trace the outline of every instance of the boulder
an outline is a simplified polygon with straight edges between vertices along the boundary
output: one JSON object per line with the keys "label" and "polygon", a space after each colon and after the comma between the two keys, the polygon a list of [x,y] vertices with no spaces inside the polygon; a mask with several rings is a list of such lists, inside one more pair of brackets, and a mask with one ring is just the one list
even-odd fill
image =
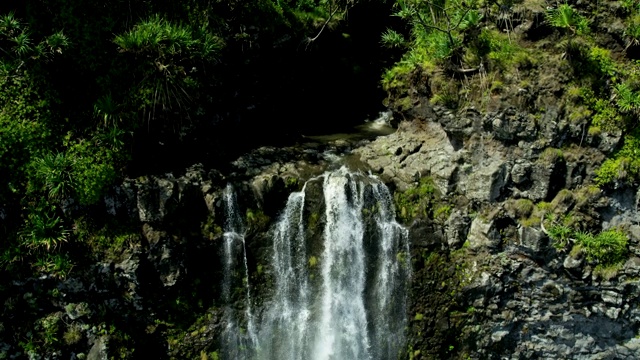
{"label": "boulder", "polygon": [[374,174],[379,175],[384,182],[393,183],[399,190],[403,191],[422,177],[431,176],[439,191],[443,194],[448,194],[453,188],[455,174],[457,170],[456,160],[460,156],[455,150],[442,126],[436,123],[421,124],[425,128],[417,129],[410,129],[411,125],[403,123],[397,132],[388,136],[378,138],[365,146],[355,149],[354,153],[360,156],[361,161],[368,165]]}
{"label": "boulder", "polygon": [[456,209],[451,214],[447,220],[444,227],[444,234],[446,241],[448,245],[451,249],[456,249],[461,247],[465,241],[469,230],[470,224],[470,218],[461,212],[460,210]]}
{"label": "boulder", "polygon": [[170,287],[176,284],[178,280],[184,272],[185,264],[183,263],[184,247],[180,246],[180,238],[171,235],[164,231],[155,229],[149,224],[143,224],[143,234],[149,244],[147,258],[156,270],[160,280],[165,287]]}
{"label": "boulder", "polygon": [[500,234],[494,225],[494,221],[482,219],[481,217],[477,217],[472,221],[467,239],[471,249],[475,250],[488,249],[495,250],[500,246],[502,239]]}
{"label": "boulder", "polygon": [[485,164],[474,167],[470,174],[463,183],[459,183],[460,186],[463,186],[466,197],[472,200],[494,202],[502,195],[504,189],[508,182],[509,176],[509,167],[508,163],[499,159],[491,159]]}
{"label": "boulder", "polygon": [[518,229],[518,238],[521,246],[530,251],[533,255],[538,255],[546,249],[548,245],[548,238],[541,229],[531,228],[533,227],[520,226]]}
{"label": "boulder", "polygon": [[104,335],[96,339],[91,348],[87,356],[87,360],[108,360],[108,336]]}

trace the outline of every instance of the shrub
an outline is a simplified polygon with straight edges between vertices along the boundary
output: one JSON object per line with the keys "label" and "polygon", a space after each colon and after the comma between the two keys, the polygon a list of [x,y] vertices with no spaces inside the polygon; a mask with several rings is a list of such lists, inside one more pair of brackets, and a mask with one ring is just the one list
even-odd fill
{"label": "shrub", "polygon": [[565,250],[570,241],[572,233],[572,229],[564,225],[552,225],[547,229],[549,236],[554,242],[553,246],[559,250]]}
{"label": "shrub", "polygon": [[589,261],[595,261],[604,266],[610,266],[621,262],[625,260],[627,255],[627,246],[628,238],[624,233],[618,230],[607,230],[595,235],[584,233],[576,233],[576,243],[582,246],[582,251],[586,256]]}
{"label": "shrub", "polygon": [[60,279],[65,279],[68,275],[73,267],[73,263],[67,254],[59,253],[46,253],[42,254],[39,254],[33,263],[33,267],[37,272],[51,275],[53,277]]}
{"label": "shrub", "polygon": [[555,9],[548,10],[546,16],[547,22],[552,26],[564,29],[569,29],[572,33],[581,35],[589,32],[589,20],[577,13],[573,7],[566,3],[560,5]]}
{"label": "shrub", "polygon": [[116,178],[117,174],[116,165],[120,159],[119,154],[106,147],[102,147],[94,140],[92,141],[80,140],[71,144],[70,145],[67,156],[72,160],[72,168],[73,184],[75,195],[80,204],[85,205],[94,204],[101,199],[108,186],[110,186]]}
{"label": "shrub", "polygon": [[625,260],[628,252],[627,247],[628,237],[622,231],[613,229],[603,231],[595,235],[585,231],[579,231],[568,225],[566,219],[561,223],[557,222],[555,216],[548,214],[545,220],[552,223],[547,228],[547,232],[549,236],[554,242],[554,246],[559,250],[566,250],[570,242],[574,242],[571,252],[571,256],[576,256],[580,253],[584,253],[590,262],[596,262],[603,267],[609,267],[620,263]]}
{"label": "shrub", "polygon": [[174,24],[156,15],[134,26],[132,30],[117,36],[113,41],[120,47],[122,52],[128,52],[140,54],[145,53],[150,53],[155,54],[157,58],[162,59],[176,55],[204,58],[213,54],[221,49],[221,43],[219,39],[208,32],[204,28],[196,29],[184,25]]}
{"label": "shrub", "polygon": [[596,172],[595,183],[601,186],[617,182],[622,182],[631,183],[637,180],[640,174],[640,152],[637,150],[640,149],[640,129],[637,129],[624,137],[624,143],[621,149],[616,152],[612,157],[606,160]]}
{"label": "shrub", "polygon": [[33,160],[33,165],[35,182],[43,187],[47,192],[50,199],[60,200],[70,195],[73,187],[72,178],[72,174],[73,162],[63,153],[48,153]]}
{"label": "shrub", "polygon": [[25,227],[21,232],[20,236],[23,246],[33,250],[45,249],[49,251],[57,247],[62,243],[68,241],[70,234],[70,230],[66,229],[61,218],[54,213],[52,209],[45,209],[29,214]]}
{"label": "shrub", "polygon": [[624,36],[626,45],[626,49],[632,46],[640,45],[640,15],[635,15],[630,21],[626,28],[624,32]]}
{"label": "shrub", "polygon": [[595,46],[590,49],[588,54],[588,58],[594,70],[598,72],[602,75],[611,77],[615,75],[618,70],[616,64],[612,58],[609,50]]}
{"label": "shrub", "polygon": [[475,49],[480,57],[487,56],[491,61],[492,66],[498,69],[507,70],[513,67],[519,67],[523,65],[530,64],[531,60],[526,51],[510,39],[508,35],[499,32],[494,30],[483,29],[478,37],[478,40]]}
{"label": "shrub", "polygon": [[[208,31],[206,23],[199,27],[175,24],[157,15],[135,25],[131,30],[115,37],[114,42],[120,47],[120,51],[134,55],[136,67],[132,76],[137,76],[141,79],[132,88],[130,98],[133,103],[133,107],[144,111],[149,118],[155,118],[156,110],[166,111],[176,107],[180,110],[187,111],[186,104],[191,101],[193,96],[197,95],[195,78],[191,76],[192,70],[202,66],[205,62],[213,63],[222,47],[222,41]],[[112,113],[104,111],[101,115],[108,115]]]}
{"label": "shrub", "polygon": [[64,342],[68,345],[72,345],[77,343],[81,340],[83,335],[82,332],[81,326],[76,324],[72,324],[64,334],[63,336]]}
{"label": "shrub", "polygon": [[640,107],[640,94],[632,89],[630,85],[626,83],[621,83],[615,86],[616,104],[620,110],[624,113],[628,113],[637,111]]}
{"label": "shrub", "polygon": [[404,46],[405,40],[403,35],[391,29],[387,29],[382,35],[381,40],[382,44],[386,47],[391,48],[399,48]]}

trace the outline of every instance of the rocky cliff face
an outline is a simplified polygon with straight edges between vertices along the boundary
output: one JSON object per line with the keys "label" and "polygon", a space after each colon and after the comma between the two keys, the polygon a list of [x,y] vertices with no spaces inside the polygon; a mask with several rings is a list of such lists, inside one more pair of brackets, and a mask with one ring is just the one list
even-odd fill
{"label": "rocky cliff face", "polygon": [[[446,110],[435,108],[423,122],[402,123],[397,133],[376,140],[354,151],[377,174],[401,191],[411,187],[424,176],[432,177],[440,201],[448,207],[448,217],[420,216],[408,223],[418,241],[413,241],[413,259],[417,270],[414,278],[411,351],[414,358],[576,358],[603,359],[636,358],[639,350],[638,266],[639,259],[638,189],[626,187],[605,191],[588,186],[596,168],[619,140],[615,134],[604,134],[598,138],[583,139],[578,131],[572,131],[553,109],[548,110],[542,123],[510,109],[484,114],[470,108],[455,115]],[[617,266],[604,272],[581,252],[562,247],[549,235],[544,225],[553,217],[571,217],[573,226],[592,231],[613,228],[622,229],[628,238],[629,255]],[[550,149],[551,145],[564,146],[562,150]]]}
{"label": "rocky cliff face", "polygon": [[[13,327],[11,313],[26,307],[43,315],[34,321],[40,333],[52,335],[50,358],[67,357],[98,359],[119,356],[127,358],[216,358],[221,334],[226,330],[221,296],[223,211],[222,192],[227,183],[234,183],[247,228],[248,280],[257,286],[251,291],[258,299],[269,291],[268,247],[269,229],[286,202],[289,193],[298,190],[307,179],[344,164],[377,175],[393,190],[398,218],[406,224],[411,243],[411,263],[413,268],[409,297],[407,353],[402,357],[415,359],[456,358],[590,358],[605,359],[636,358],[640,348],[638,333],[640,326],[640,256],[637,188],[622,187],[605,191],[588,186],[595,169],[618,140],[614,134],[586,139],[566,126],[553,109],[547,110],[549,123],[537,121],[512,109],[485,114],[470,108],[457,113],[435,107],[425,119],[401,123],[396,133],[369,141],[341,141],[290,148],[261,148],[236,160],[226,174],[194,165],[180,175],[149,176],[128,180],[110,193],[100,216],[120,225],[104,236],[110,245],[100,248],[98,237],[89,238],[96,257],[63,279],[45,278],[7,285],[18,295],[5,300],[5,328]],[[626,256],[622,263],[605,268],[583,251],[560,246],[548,229],[562,217],[570,225],[590,233],[615,228],[627,235]],[[320,185],[310,181],[307,191],[309,209],[305,215],[309,232],[322,228]],[[5,340],[1,347],[6,355],[28,354],[17,344]],[[242,291],[235,290],[229,295],[242,308]]]}
{"label": "rocky cliff face", "polygon": [[[624,188],[608,192],[584,189],[596,166],[610,148],[572,146],[562,151],[540,145],[541,129],[510,111],[483,115],[471,109],[458,116],[437,108],[433,120],[401,124],[398,132],[364,144],[343,144],[339,150],[359,156],[360,167],[371,170],[400,194],[409,192],[426,177],[432,178],[434,189],[431,211],[405,214],[411,237],[414,272],[411,292],[409,357],[418,358],[517,358],[558,357],[614,359],[635,357],[640,345],[637,337],[640,321],[638,278],[640,274],[638,210],[638,196],[634,189]],[[203,169],[193,168],[180,178],[139,179],[125,186],[134,190],[135,206],[146,244],[143,255],[156,275],[158,284],[168,287],[184,285],[193,260],[185,256],[185,240],[176,239],[175,231],[158,230],[153,226],[190,214],[194,231],[208,215],[214,219],[219,211],[219,195],[223,175],[204,175]],[[297,188],[302,180],[318,174],[331,165],[326,152],[312,151],[263,149],[236,161],[236,173],[228,175],[242,183],[240,199],[263,218],[256,220],[249,246],[255,249],[254,264],[265,263],[259,257],[261,244],[270,219],[275,218],[289,191]],[[528,209],[526,200],[532,203],[549,202],[543,212],[558,215],[569,213],[591,229],[621,227],[629,237],[629,258],[608,274],[596,271],[596,265],[582,254],[556,248],[541,222],[547,216],[535,208]],[[190,354],[197,350],[210,351],[215,348],[220,318],[213,314],[200,329],[185,335],[175,354]],[[126,269],[131,260],[128,256],[116,269]],[[211,252],[219,244],[214,230]],[[403,204],[397,197],[398,214],[402,216]],[[550,138],[560,137],[560,130],[554,130]],[[415,205],[425,199],[414,199]]]}

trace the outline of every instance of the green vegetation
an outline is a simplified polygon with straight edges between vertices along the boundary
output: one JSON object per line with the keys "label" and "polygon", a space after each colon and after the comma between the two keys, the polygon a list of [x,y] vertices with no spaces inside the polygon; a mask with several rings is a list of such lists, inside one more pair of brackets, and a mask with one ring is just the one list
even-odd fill
{"label": "green vegetation", "polygon": [[571,246],[571,254],[575,256],[581,253],[584,254],[589,262],[595,262],[604,269],[619,264],[627,259],[628,249],[627,250],[628,236],[623,232],[616,229],[610,229],[594,234],[589,232],[578,230],[572,225],[572,219],[571,215],[567,215],[560,219],[550,214],[546,217],[547,231],[554,243],[554,247],[560,250],[566,250]]}
{"label": "green vegetation", "polygon": [[260,209],[247,209],[246,214],[246,224],[250,231],[258,231],[259,229],[263,229],[269,224],[270,218]]}
{"label": "green vegetation", "polygon": [[309,262],[309,267],[313,268],[314,267],[317,265],[318,261],[317,257],[313,256],[312,255],[309,259],[308,264]]}
{"label": "green vegetation", "polygon": [[624,144],[619,150],[614,153],[612,157],[606,160],[598,171],[595,181],[600,185],[605,185],[617,182],[624,183],[632,183],[638,180],[640,175],[640,129],[636,129],[624,138]]}
{"label": "green vegetation", "polygon": [[582,35],[589,32],[589,20],[575,11],[576,10],[570,5],[566,3],[564,4],[560,4],[557,8],[548,10],[546,16],[548,23],[555,27],[570,30],[573,34]]}
{"label": "green vegetation", "polygon": [[[422,72],[430,79],[430,88],[427,92],[432,101],[453,109],[458,108],[464,102],[491,95],[501,91],[503,83],[502,79],[514,75],[519,77],[519,70],[532,68],[536,63],[535,57],[530,56],[528,50],[521,46],[510,35],[491,26],[491,21],[513,3],[506,4],[471,1],[449,0],[445,1],[396,1],[396,16],[406,20],[412,28],[408,37],[391,28],[382,35],[382,43],[389,47],[408,47],[407,51],[401,60],[387,70],[382,79],[383,87],[390,93],[401,92],[409,86],[409,79],[418,72]],[[475,78],[480,80],[477,90],[473,84],[450,80]],[[475,95],[476,89],[479,95]]]}
{"label": "green vegetation", "polygon": [[[133,29],[115,37],[114,43],[119,46],[121,52],[133,55],[136,69],[142,81],[132,89],[133,98],[148,119],[155,119],[158,113],[176,109],[188,116],[187,107],[192,93],[198,89],[197,78],[189,75],[195,73],[197,67],[203,66],[203,62],[215,62],[222,47],[222,40],[210,32],[206,23],[185,25],[172,23],[157,14],[135,25]],[[105,101],[96,103],[97,112],[103,115],[106,124],[108,118],[116,118],[113,106],[104,107]]]}
{"label": "green vegetation", "polygon": [[[68,280],[97,261],[118,262],[129,245],[141,243],[138,228],[131,228],[126,219],[104,217],[104,196],[126,176],[134,177],[176,166],[152,163],[158,149],[170,149],[159,158],[181,157],[183,151],[205,158],[231,156],[225,145],[237,141],[230,130],[237,121],[244,127],[279,127],[283,122],[268,121],[255,107],[273,109],[298,103],[303,97],[318,101],[311,90],[325,83],[330,91],[340,87],[331,80],[341,78],[349,71],[322,62],[332,58],[357,74],[357,64],[371,61],[358,59],[360,42],[349,39],[363,29],[363,6],[379,6],[392,14],[369,20],[393,27],[370,35],[394,58],[373,59],[388,67],[381,78],[391,108],[402,113],[414,110],[417,100],[458,110],[468,106],[485,113],[511,106],[516,112],[527,112],[538,139],[543,141],[546,115],[558,102],[558,126],[570,122],[553,148],[540,141],[538,166],[570,162],[570,147],[594,147],[621,136],[619,147],[610,151],[592,180],[592,168],[583,171],[584,186],[574,191],[562,190],[551,203],[518,199],[505,204],[505,210],[524,226],[545,226],[556,247],[595,262],[603,277],[608,277],[627,256],[627,236],[620,230],[593,231],[599,227],[585,221],[584,210],[601,192],[590,181],[607,191],[622,186],[636,187],[640,179],[640,64],[637,59],[640,48],[640,1],[621,0],[619,10],[602,13],[601,3],[510,0],[405,0],[364,2],[341,0],[182,1],[178,2],[57,0],[48,4],[27,0],[0,15],[0,228],[0,270],[9,283],[41,278],[43,290],[18,297],[0,285],[6,311],[23,314],[29,330],[7,321],[2,334],[16,334],[9,341],[26,356],[58,357],[55,347],[74,351],[85,342],[87,328],[49,310],[63,302],[62,289],[45,287],[52,281]],[[404,192],[395,191],[394,198],[399,220],[407,224],[419,217],[445,222],[455,205],[440,198],[432,179],[424,178]],[[157,329],[201,336],[206,318],[189,324],[179,315],[196,313],[215,303],[214,296],[170,293],[160,314],[176,311]],[[133,345],[141,341],[120,323],[113,322],[107,304],[92,310],[95,336],[110,335],[110,357],[131,357]],[[191,237],[201,236],[215,245],[223,230],[212,214]],[[248,209],[244,217],[250,231],[262,231],[271,220],[261,209]],[[538,13],[547,7],[540,32],[526,28],[531,19],[517,19],[514,14]],[[447,260],[433,256],[420,265],[446,271]],[[307,218],[307,229],[317,228],[324,215],[312,212]],[[207,139],[232,139],[205,150],[200,142],[206,133]],[[283,185],[287,191],[299,190],[301,181],[289,176]],[[197,349],[196,357],[217,359],[218,353]],[[351,24],[347,11],[364,3]],[[448,304],[455,302],[455,288],[444,293]],[[402,263],[411,255],[399,251],[396,258]],[[430,349],[416,349],[411,356],[423,356]],[[309,267],[318,267],[318,258],[309,256]],[[446,278],[433,285],[447,291]],[[376,213],[375,207],[362,210],[365,217]],[[270,273],[258,264],[257,275]],[[463,351],[457,342],[450,352]],[[299,80],[311,84],[301,90]],[[583,129],[578,141],[574,129]]]}
{"label": "green vegetation", "polygon": [[[157,135],[164,141],[187,136],[184,125],[188,122],[192,126],[200,119],[210,119],[213,112],[224,113],[224,104],[229,103],[226,86],[237,90],[238,79],[227,75],[236,64],[247,71],[272,72],[257,54],[260,47],[284,46],[282,33],[292,37],[293,48],[298,47],[300,40],[318,38],[319,32],[337,25],[351,4],[334,1],[272,1],[205,3],[193,0],[173,4],[141,2],[133,4],[68,1],[64,0],[55,5],[56,10],[28,3],[0,16],[0,161],[3,180],[0,184],[0,211],[9,214],[1,227],[7,238],[0,246],[0,265],[4,268],[35,264],[35,258],[65,257],[81,236],[71,229],[79,216],[98,208],[109,188],[129,171],[134,147],[158,140]],[[266,221],[262,213],[248,214],[250,224],[257,225]],[[291,188],[300,185],[291,177],[286,185]],[[54,267],[41,265],[26,268],[49,269]],[[211,235],[220,231],[212,227]]]}
{"label": "green vegetation", "polygon": [[624,233],[618,230],[611,229],[599,233],[595,235],[588,233],[579,232],[575,233],[576,243],[579,248],[586,256],[588,261],[595,261],[605,266],[614,265],[626,260],[628,251],[627,248],[628,236]]}
{"label": "green vegetation", "polygon": [[[297,103],[290,98],[304,92],[298,84],[324,67],[329,55],[318,56],[318,48],[333,49],[336,37],[348,45],[348,27],[338,28],[356,2],[335,0],[182,1],[178,2],[57,0],[46,5],[29,0],[17,3],[6,3],[0,16],[0,170],[0,271],[11,285],[37,279],[39,292],[26,296],[11,293],[17,286],[0,286],[6,312],[18,313],[17,320],[5,321],[0,327],[11,350],[0,349],[0,357],[53,357],[85,352],[87,327],[58,314],[47,313],[65,303],[66,290],[57,288],[55,281],[78,281],[87,293],[94,271],[89,267],[97,261],[111,264],[122,261],[123,253],[142,243],[139,225],[133,228],[125,214],[105,215],[105,195],[126,176],[137,177],[148,171],[171,171],[174,164],[164,159],[182,153],[177,143],[189,148],[196,137],[202,142],[194,147],[215,144],[204,157],[212,163],[237,151],[209,139],[241,148],[248,146],[227,136],[238,118],[253,126],[264,118],[246,110],[258,104],[264,112],[279,102]],[[107,303],[92,308],[91,337],[109,336],[109,358],[131,358],[133,347],[149,341],[138,326],[152,317],[146,317],[126,329]],[[191,294],[170,294],[158,306],[180,314],[168,319],[172,326],[190,321],[193,314],[211,305],[213,294],[205,297]],[[188,235],[216,240],[223,231],[213,217],[202,223],[202,232]],[[263,229],[270,220],[261,210],[247,210],[246,223],[251,230]],[[125,303],[139,301],[130,297],[134,290],[121,288],[115,296]],[[293,176],[286,181],[287,190],[302,186]],[[334,63],[353,65],[358,61],[347,58]],[[171,154],[158,154],[158,149],[171,148]],[[321,74],[328,74],[337,65],[331,64]],[[127,282],[114,275],[117,286]],[[207,353],[209,358],[219,358],[215,353]]]}
{"label": "green vegetation", "polygon": [[454,62],[453,58],[458,57],[462,44],[462,38],[465,31],[469,31],[478,25],[480,17],[477,11],[467,7],[460,1],[403,1],[395,2],[396,10],[394,15],[407,21],[411,26],[411,39],[408,43],[402,35],[391,29],[383,34],[382,42],[389,47],[406,45],[410,48],[401,61],[395,66],[387,71],[383,78],[383,86],[388,90],[394,87],[406,85],[402,82],[401,77],[420,67],[428,69],[441,64]]}
{"label": "green vegetation", "polygon": [[[432,180],[429,178],[422,178],[416,186],[408,189],[404,192],[395,192],[394,197],[396,212],[402,222],[407,223],[418,217],[432,217],[434,209],[436,190]],[[446,211],[445,207],[442,211]]]}
{"label": "green vegetation", "polygon": [[552,165],[561,160],[563,160],[564,155],[563,154],[562,150],[554,148],[549,147],[544,150],[540,155],[538,159],[540,162],[546,165]]}
{"label": "green vegetation", "polygon": [[518,219],[522,222],[530,218],[534,212],[535,206],[531,200],[527,199],[518,199],[511,202],[507,205],[509,209],[513,212],[513,216]]}

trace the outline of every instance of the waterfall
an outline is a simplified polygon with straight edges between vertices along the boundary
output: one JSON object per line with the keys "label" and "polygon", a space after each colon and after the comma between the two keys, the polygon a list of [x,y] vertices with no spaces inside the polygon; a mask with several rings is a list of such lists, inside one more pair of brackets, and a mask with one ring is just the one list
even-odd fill
{"label": "waterfall", "polygon": [[[252,308],[246,245],[244,233],[244,225],[238,209],[235,193],[232,186],[228,185],[223,192],[225,219],[223,238],[224,242],[224,252],[222,294],[223,301],[226,305],[224,313],[224,318],[226,325],[223,342],[225,348],[237,358],[247,357],[247,351],[252,351],[256,346],[257,340]],[[233,286],[239,285],[236,273],[238,265],[238,256],[241,251],[242,257],[242,277],[239,284],[244,290],[244,317],[243,321],[246,327],[242,327],[232,305],[234,303]]]}
{"label": "waterfall", "polygon": [[[391,193],[377,177],[350,172],[345,168],[308,180],[301,191],[290,194],[285,207],[271,230],[272,249],[271,262],[268,266],[274,284],[260,306],[262,310],[253,325],[255,333],[248,338],[252,340],[239,345],[254,347],[251,356],[228,352],[225,357],[231,359],[280,360],[376,360],[398,359],[405,349],[406,305],[407,282],[410,275],[408,234],[406,230],[396,222]],[[322,182],[321,195],[324,201],[324,209],[305,208],[307,197],[315,194],[307,188],[312,181],[316,185]],[[306,227],[312,217],[324,227],[317,226],[321,233],[314,234]]]}

